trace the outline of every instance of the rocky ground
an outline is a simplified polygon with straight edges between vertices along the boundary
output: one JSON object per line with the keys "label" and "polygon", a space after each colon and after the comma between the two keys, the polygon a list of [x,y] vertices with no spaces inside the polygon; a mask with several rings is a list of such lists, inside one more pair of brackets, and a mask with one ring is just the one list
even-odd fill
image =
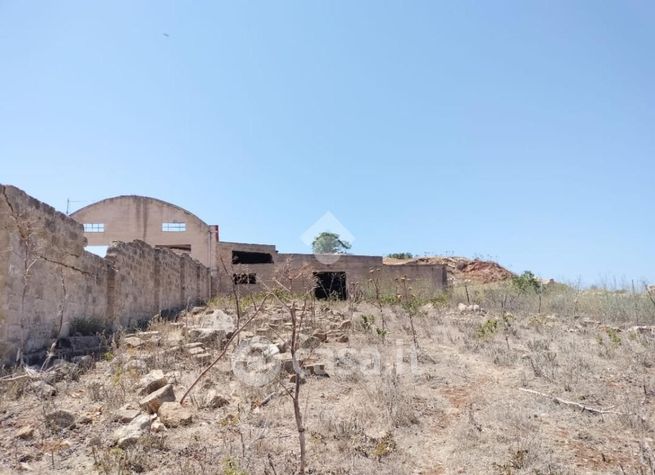
{"label": "rocky ground", "polygon": [[429,257],[419,257],[408,259],[385,258],[384,263],[388,265],[407,264],[432,265],[441,265],[445,267],[447,272],[449,284],[454,285],[461,284],[465,282],[478,283],[485,284],[495,282],[502,282],[512,278],[513,273],[496,262],[493,261],[452,256],[433,256]]}
{"label": "rocky ground", "polygon": [[[478,306],[441,306],[436,302],[417,305],[379,305],[374,302],[313,303],[296,314],[302,317],[299,357],[303,366],[300,400],[307,444],[307,472],[316,474],[569,473],[653,473],[655,462],[655,337],[650,327],[608,326],[592,320],[559,318],[555,315],[491,315]],[[234,306],[226,301],[188,312],[174,322],[155,320],[146,331],[119,337],[108,354],[55,363],[48,371],[19,370],[0,379],[0,471],[46,473],[288,474],[297,471],[299,456],[298,434],[292,402],[295,374],[288,347],[292,324],[286,306],[258,301],[242,302],[241,323],[262,308],[253,321],[229,347],[225,355],[192,390],[182,405],[179,401],[208,363],[220,355],[237,322]]]}

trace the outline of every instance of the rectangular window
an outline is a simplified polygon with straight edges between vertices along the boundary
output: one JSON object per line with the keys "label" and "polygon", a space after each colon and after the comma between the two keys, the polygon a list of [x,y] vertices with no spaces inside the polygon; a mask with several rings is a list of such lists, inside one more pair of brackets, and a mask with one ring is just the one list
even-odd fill
{"label": "rectangular window", "polygon": [[234,284],[238,285],[247,284],[256,284],[256,274],[254,273],[243,273],[241,274],[233,274],[233,280]]}
{"label": "rectangular window", "polygon": [[85,223],[84,225],[83,223],[84,231],[84,232],[89,233],[102,233],[105,231],[104,227],[104,223]]}
{"label": "rectangular window", "polygon": [[232,251],[232,264],[268,264],[273,263],[273,259],[270,253],[257,252],[243,251]]}
{"label": "rectangular window", "polygon": [[186,230],[186,223],[180,222],[166,222],[162,223],[162,231],[165,232],[185,232]]}

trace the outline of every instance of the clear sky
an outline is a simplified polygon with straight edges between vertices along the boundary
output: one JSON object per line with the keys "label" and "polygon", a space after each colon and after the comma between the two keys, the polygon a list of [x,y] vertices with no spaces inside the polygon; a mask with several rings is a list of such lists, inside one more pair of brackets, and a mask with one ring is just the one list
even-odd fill
{"label": "clear sky", "polygon": [[0,0],[0,182],[13,184],[63,211],[69,198],[78,207],[117,194],[150,195],[188,208],[210,224],[220,224],[223,240],[272,243],[285,252],[306,252],[301,235],[328,210],[354,235],[353,253],[382,254],[397,251],[491,257],[519,272],[529,268],[539,275],[572,281],[655,280],[655,4],[651,1],[330,1],[65,1],[32,2]]}

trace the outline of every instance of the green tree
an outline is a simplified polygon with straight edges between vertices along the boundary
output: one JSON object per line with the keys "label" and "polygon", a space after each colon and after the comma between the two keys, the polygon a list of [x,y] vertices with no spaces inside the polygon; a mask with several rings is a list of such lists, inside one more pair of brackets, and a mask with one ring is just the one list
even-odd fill
{"label": "green tree", "polygon": [[344,254],[351,248],[351,244],[349,242],[341,240],[339,234],[325,231],[315,237],[312,243],[313,252],[316,254]]}
{"label": "green tree", "polygon": [[519,276],[512,276],[512,283],[517,289],[520,293],[526,293],[531,290],[538,294],[542,292],[542,284],[538,278],[530,271],[526,271]]}

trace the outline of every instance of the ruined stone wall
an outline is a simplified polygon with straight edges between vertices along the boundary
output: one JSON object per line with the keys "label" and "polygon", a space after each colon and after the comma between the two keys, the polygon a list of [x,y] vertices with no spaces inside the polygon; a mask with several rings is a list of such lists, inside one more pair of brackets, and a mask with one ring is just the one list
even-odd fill
{"label": "ruined stone wall", "polygon": [[[242,292],[247,293],[264,291],[272,286],[276,277],[276,273],[279,269],[278,262],[278,254],[274,245],[239,243],[228,242],[222,241],[217,244],[217,249],[216,253],[217,259],[216,288],[219,293],[228,293],[232,291],[234,274],[255,274],[256,278],[256,284],[244,284],[239,287]],[[267,253],[271,255],[273,260],[273,264],[232,264],[232,250]]]}
{"label": "ruined stone wall", "polygon": [[50,344],[58,337],[68,335],[72,321],[82,318],[99,320],[110,326],[125,326],[152,316],[161,310],[179,308],[208,298],[210,289],[209,269],[187,256],[180,256],[166,249],[156,249],[143,242],[119,243],[109,249],[105,259],[84,251],[86,241],[81,224],[14,187],[0,185],[0,360],[14,359],[19,350],[26,353],[40,349]]}
{"label": "ruined stone wall", "polygon": [[[239,285],[239,289],[242,293],[257,292],[279,287],[280,283],[296,293],[312,292],[316,284],[314,272],[345,272],[349,293],[357,291],[369,296],[375,294],[375,283],[383,294],[394,295],[407,291],[415,295],[429,296],[445,289],[447,284],[445,267],[438,265],[384,265],[382,257],[378,256],[345,255],[335,256],[326,255],[319,258],[312,254],[296,254],[274,253],[275,264],[262,264],[243,266],[233,265],[227,269],[229,273],[222,272],[219,276],[221,284],[219,290],[224,293],[232,288],[231,273],[255,273],[258,282],[254,285],[248,284]],[[227,261],[229,251],[233,249],[249,249],[240,244],[230,243],[224,247],[222,242],[218,253]],[[261,250],[256,248],[251,250]]]}

